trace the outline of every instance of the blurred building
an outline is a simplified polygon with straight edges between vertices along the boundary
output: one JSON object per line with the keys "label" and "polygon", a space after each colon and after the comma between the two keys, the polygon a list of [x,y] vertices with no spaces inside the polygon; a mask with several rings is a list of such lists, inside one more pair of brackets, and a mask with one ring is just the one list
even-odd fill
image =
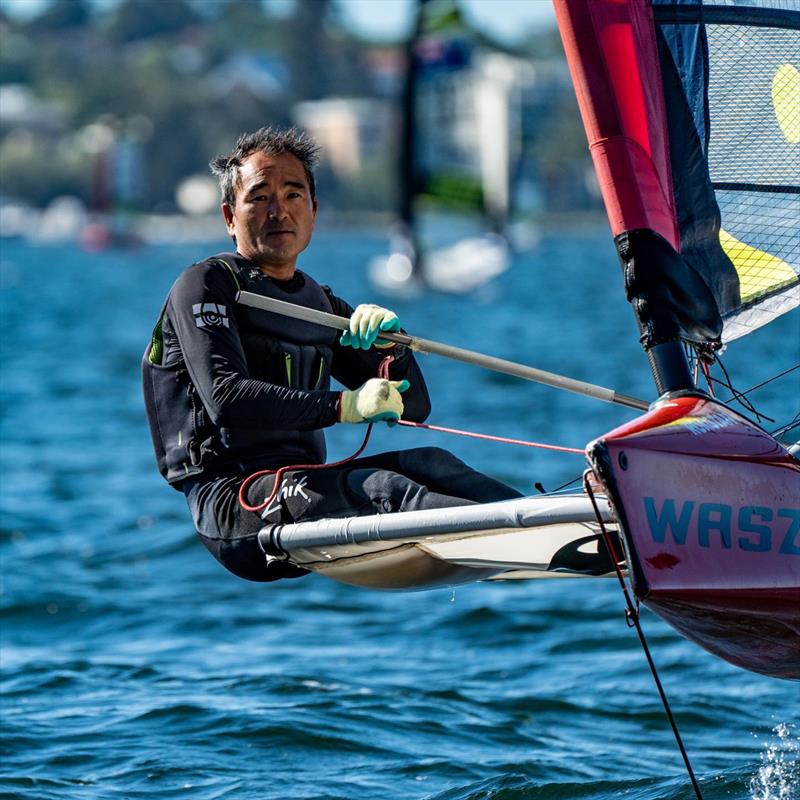
{"label": "blurred building", "polygon": [[385,160],[394,138],[396,129],[396,116],[389,102],[381,99],[355,98],[332,98],[323,100],[300,102],[293,107],[292,114],[297,125],[307,131],[323,147],[325,161],[336,177],[346,181],[354,179],[366,168],[378,161]]}

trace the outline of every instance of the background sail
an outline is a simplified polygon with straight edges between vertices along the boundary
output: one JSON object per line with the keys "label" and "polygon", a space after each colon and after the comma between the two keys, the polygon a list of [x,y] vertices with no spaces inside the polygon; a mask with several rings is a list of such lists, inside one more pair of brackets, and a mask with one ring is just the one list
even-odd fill
{"label": "background sail", "polygon": [[654,0],[654,13],[666,103],[673,182],[683,256],[701,274],[714,293],[724,324],[723,340],[733,339],[800,305],[800,3],[750,0],[729,5],[694,2],[677,5],[667,0]]}
{"label": "background sail", "polygon": [[528,62],[503,51],[472,28],[464,18],[457,0],[417,0],[416,26],[408,43],[406,77],[402,100],[402,118],[398,164],[398,197],[396,221],[390,232],[390,256],[374,258],[367,269],[371,282],[379,289],[391,294],[414,294],[424,287],[465,294],[506,270],[510,262],[507,230],[511,204],[512,171],[517,174],[523,148],[518,70]]}
{"label": "background sail", "polygon": [[411,112],[413,120],[413,158],[408,165],[413,176],[412,200],[423,207],[485,215],[490,228],[500,231],[508,214],[511,146],[508,94],[511,88],[492,67],[490,50],[480,45],[477,34],[467,26],[454,0],[424,0],[420,4],[416,38],[412,50],[410,67],[415,87]]}

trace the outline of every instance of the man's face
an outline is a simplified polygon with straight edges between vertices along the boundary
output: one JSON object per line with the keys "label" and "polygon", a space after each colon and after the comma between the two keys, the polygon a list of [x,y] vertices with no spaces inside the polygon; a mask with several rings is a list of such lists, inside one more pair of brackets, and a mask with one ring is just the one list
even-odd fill
{"label": "man's face", "polygon": [[297,257],[308,245],[313,230],[316,213],[316,201],[312,199],[309,184],[302,164],[296,157],[288,153],[271,156],[257,151],[246,158],[239,170],[239,180],[235,189],[236,202],[234,208],[223,202],[222,209],[229,235],[235,236],[238,252],[255,263],[269,275],[282,279],[290,278],[294,272]]}

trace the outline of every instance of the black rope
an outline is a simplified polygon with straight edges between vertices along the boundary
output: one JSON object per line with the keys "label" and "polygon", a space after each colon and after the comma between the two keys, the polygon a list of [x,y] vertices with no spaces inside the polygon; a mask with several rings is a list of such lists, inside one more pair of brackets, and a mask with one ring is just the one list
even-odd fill
{"label": "black rope", "polygon": [[[758,411],[746,396],[751,392],[783,376],[786,372],[778,374],[743,392],[740,392],[734,388],[732,380],[721,358],[710,350],[704,348],[694,350],[695,364],[703,363],[709,365],[702,370],[708,384],[710,394],[714,396],[713,384],[726,389],[731,392],[731,396],[722,402],[729,403],[733,401],[737,402],[758,421],[775,422],[772,418]],[[710,374],[710,368],[715,362],[724,375],[724,381]]]}
{"label": "black rope", "polygon": [[[716,362],[722,371],[726,380],[722,381],[714,378],[708,373],[704,373],[713,396],[711,383],[726,387],[732,395],[722,402],[729,403],[736,401],[759,421],[775,422],[774,419],[757,410],[747,397],[751,393],[773,382],[782,378],[800,368],[799,362],[765,379],[743,391],[739,391],[734,388],[729,373],[719,356],[710,351],[697,349],[695,345],[688,348],[689,364],[695,368],[695,375],[699,364],[703,359],[708,363]],[[792,420],[773,431],[771,435],[775,438],[797,426],[800,418],[800,411]]]}
{"label": "black rope", "polygon": [[798,412],[792,420],[774,431],[770,434],[775,438],[785,433],[800,425],[800,412]]}
{"label": "black rope", "polygon": [[644,653],[684,763],[697,799],[702,800],[702,795],[670,706],[640,624],[638,607],[633,603],[620,567],[619,559],[615,551],[612,540],[604,524],[590,484],[589,477],[591,470],[587,470],[583,476],[584,488],[590,499],[599,525],[614,566],[618,580],[626,602],[626,619],[629,625],[635,627]]}
{"label": "black rope", "polygon": [[[744,396],[780,378],[781,378],[795,370],[800,369],[800,362],[771,377],[766,379],[742,392],[736,392],[735,394],[739,396]],[[731,397],[726,402],[735,399],[735,397]]]}
{"label": "black rope", "polygon": [[563,484],[552,491],[552,493],[556,493],[576,483],[581,480],[582,476],[581,474],[575,478]]}
{"label": "black rope", "polygon": [[746,398],[746,393],[740,393],[734,388],[729,374],[721,359],[717,357],[717,362],[723,373],[727,382],[726,385],[719,381],[720,385],[725,385],[733,394],[731,399],[735,399],[747,410],[754,414],[758,420],[775,421],[771,418],[758,412],[748,398]]}

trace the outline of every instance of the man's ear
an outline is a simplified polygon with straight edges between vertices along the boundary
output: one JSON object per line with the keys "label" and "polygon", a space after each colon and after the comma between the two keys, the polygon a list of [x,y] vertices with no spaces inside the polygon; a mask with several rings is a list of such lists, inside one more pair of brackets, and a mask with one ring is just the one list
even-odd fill
{"label": "man's ear", "polygon": [[229,235],[233,236],[235,232],[234,229],[234,208],[229,204],[224,201],[221,205],[221,209]]}
{"label": "man's ear", "polygon": [[312,202],[312,206],[315,217],[317,215],[319,205],[318,198],[315,197]]}

